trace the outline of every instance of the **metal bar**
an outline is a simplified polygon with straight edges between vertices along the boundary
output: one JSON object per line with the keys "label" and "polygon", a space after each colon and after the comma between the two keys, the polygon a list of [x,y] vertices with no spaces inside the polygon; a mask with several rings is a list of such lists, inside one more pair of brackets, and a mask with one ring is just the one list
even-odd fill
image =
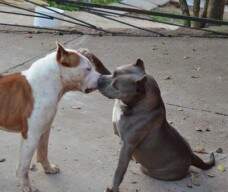
{"label": "metal bar", "polygon": [[[10,7],[12,7],[23,10],[33,13],[36,13],[42,15],[51,19],[55,19],[66,22],[74,24],[80,26],[92,29],[89,26],[79,23],[68,20],[53,16],[51,16],[38,12],[37,12],[24,8],[9,4],[10,3],[0,2],[0,4],[2,4],[6,5]],[[30,26],[15,24],[8,24],[8,25],[9,26],[22,27],[29,28],[42,29],[53,30],[50,28],[40,27]],[[113,35],[120,35],[124,33],[122,33],[107,31],[107,33],[109,33]],[[76,30],[74,30],[75,32],[80,34],[84,34],[83,32]],[[69,33],[70,32],[66,30],[62,30],[60,31],[65,32]],[[5,23],[0,23],[0,25],[7,25],[7,24]],[[53,29],[55,31],[60,29]]]}
{"label": "metal bar", "polygon": [[81,7],[82,9],[87,10],[92,10],[96,12],[105,13],[109,14],[118,15],[124,17],[132,18],[136,19],[149,21],[154,22],[165,24],[169,25],[176,26],[184,28],[192,29],[202,31],[213,33],[219,35],[221,35],[228,36],[228,33],[215,31],[203,28],[190,27],[178,24],[162,21],[158,21],[153,19],[138,17],[138,16],[127,15],[123,15],[120,13],[113,12],[109,11],[100,10],[92,8],[87,8]]}
{"label": "metal bar", "polygon": [[4,4],[8,6],[16,8],[30,12],[35,13],[39,13],[37,14],[43,15],[49,17],[53,19],[55,19],[66,22],[80,26],[90,28],[92,28],[88,26],[83,24],[71,21],[57,17],[53,16],[51,16],[38,12],[37,12],[27,9],[13,5],[3,2],[0,2],[0,4]]}
{"label": "metal bar", "polygon": [[[92,34],[86,33],[75,30],[73,32],[68,30],[60,29],[52,28],[44,27],[30,26],[26,25],[12,24],[4,23],[0,23],[0,25],[4,26],[17,27],[29,28],[34,29],[46,30],[57,31],[65,33],[69,33],[70,34],[74,33],[82,35],[86,34],[89,35],[94,35]],[[119,35],[128,35],[128,34],[120,32],[112,32],[112,35],[118,36]]]}
{"label": "metal bar", "polygon": [[53,18],[48,17],[44,16],[34,15],[21,13],[13,12],[4,11],[0,10],[0,13],[4,13],[9,14],[19,15],[31,17],[35,17],[48,19],[52,19],[53,21]]}
{"label": "metal bar", "polygon": [[112,18],[108,16],[105,16],[104,14],[96,12],[97,11],[92,11],[88,10],[86,11],[92,14],[105,18],[109,20],[112,20],[120,23],[126,25],[139,29],[145,31],[155,34],[159,35],[160,36],[165,37],[165,35],[161,33],[147,29],[136,26],[129,23],[125,22]]}
{"label": "metal bar", "polygon": [[53,17],[49,15],[43,13],[37,12],[24,8],[14,5],[4,2],[0,2],[0,4],[2,4],[6,5],[10,7],[12,7],[26,11],[33,13],[36,13],[43,16],[47,17],[51,19],[53,19]]}
{"label": "metal bar", "polygon": [[65,17],[75,20],[84,24],[91,28],[96,29],[96,30],[108,33],[110,33],[110,32],[103,29],[102,28],[98,28],[98,27],[94,25],[84,21],[68,15],[67,14],[61,13],[57,11],[41,5],[32,1],[28,0],[23,0],[25,1],[38,6],[48,10],[56,13]]}
{"label": "metal bar", "polygon": [[96,12],[103,13],[103,14],[108,16],[117,17],[121,16],[121,14],[107,11],[100,10],[91,8],[85,8],[83,7],[79,9],[84,11],[87,10],[91,10]]}
{"label": "metal bar", "polygon": [[[85,33],[77,31],[76,30],[72,32],[72,31],[65,30],[61,29],[51,28],[41,27],[29,26],[25,25],[13,24],[0,23],[0,25],[4,26],[17,27],[29,28],[33,29],[48,30],[53,31],[57,31],[70,34],[78,34],[83,35],[87,33]],[[115,33],[115,32],[111,35],[120,36],[130,36],[137,37],[141,35],[134,35],[126,33],[118,32]],[[88,35],[93,35],[95,34],[86,34]],[[149,37],[151,36],[147,36],[145,37]],[[225,36],[224,38],[226,38]]]}
{"label": "metal bar", "polygon": [[69,3],[74,3],[76,6],[81,5],[79,6],[89,7],[93,7],[107,9],[112,10],[123,11],[133,13],[148,15],[152,15],[156,16],[167,17],[177,19],[188,20],[192,21],[196,21],[206,23],[210,23],[220,25],[228,25],[228,21],[216,20],[215,19],[201,18],[190,16],[179,15],[175,14],[167,13],[163,13],[155,11],[150,11],[137,9],[131,8],[122,7],[114,6],[108,5],[110,6],[105,5],[101,5],[89,3],[77,2],[72,1],[68,0],[64,0],[64,2]]}
{"label": "metal bar", "polygon": [[[72,33],[67,30],[53,28],[41,27],[32,26],[24,25],[14,24],[0,23],[0,25],[5,26],[18,27],[29,28],[38,29],[45,30],[58,31],[68,33]],[[75,30],[74,32],[78,34],[84,35],[83,34],[83,33],[79,31]]]}

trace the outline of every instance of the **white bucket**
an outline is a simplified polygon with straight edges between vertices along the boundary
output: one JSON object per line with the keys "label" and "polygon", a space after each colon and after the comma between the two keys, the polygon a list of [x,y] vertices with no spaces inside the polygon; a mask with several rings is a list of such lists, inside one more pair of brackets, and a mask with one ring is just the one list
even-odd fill
{"label": "white bucket", "polygon": [[[33,25],[37,27],[41,27],[56,28],[54,27],[58,26],[58,21],[60,20],[52,19],[48,19],[44,18],[34,17]],[[50,10],[48,10],[44,8],[40,7],[36,7],[35,10],[37,12],[45,14],[52,16],[60,17],[60,15]],[[47,7],[49,8],[56,11],[60,13],[64,13],[64,11],[60,9],[51,7]],[[36,15],[41,16],[40,14],[36,14]]]}

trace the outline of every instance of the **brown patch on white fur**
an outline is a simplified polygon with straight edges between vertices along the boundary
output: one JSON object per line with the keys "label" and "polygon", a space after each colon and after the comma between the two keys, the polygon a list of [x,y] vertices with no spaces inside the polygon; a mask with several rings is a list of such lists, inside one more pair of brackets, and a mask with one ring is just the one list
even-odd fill
{"label": "brown patch on white fur", "polygon": [[9,131],[17,132],[21,132],[22,136],[26,139],[27,138],[28,124],[27,120],[30,116],[32,112],[33,108],[34,101],[31,87],[24,76],[19,73],[14,73],[16,74],[1,76],[0,81],[0,126]]}
{"label": "brown patch on white fur", "polygon": [[58,46],[57,49],[57,54],[56,58],[58,63],[61,64],[66,67],[75,67],[79,65],[80,61],[80,56],[76,53],[78,52],[69,51],[65,50],[63,46],[62,45],[58,43],[57,46]]}

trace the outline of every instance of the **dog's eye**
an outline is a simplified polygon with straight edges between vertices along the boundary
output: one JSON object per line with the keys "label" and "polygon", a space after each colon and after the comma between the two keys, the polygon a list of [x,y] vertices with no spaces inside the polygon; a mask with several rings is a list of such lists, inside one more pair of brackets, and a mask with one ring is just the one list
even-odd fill
{"label": "dog's eye", "polygon": [[92,69],[89,67],[85,69],[88,71],[89,73]]}

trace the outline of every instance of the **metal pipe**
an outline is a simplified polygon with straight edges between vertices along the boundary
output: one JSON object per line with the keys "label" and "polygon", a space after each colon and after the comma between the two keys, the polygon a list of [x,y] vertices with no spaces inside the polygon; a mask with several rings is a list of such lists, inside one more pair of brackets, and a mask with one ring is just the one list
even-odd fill
{"label": "metal pipe", "polygon": [[37,12],[24,8],[14,5],[4,2],[0,2],[0,4],[2,4],[6,5],[10,7],[12,7],[23,10],[33,13],[36,13],[43,16],[47,17],[51,19],[53,19],[53,17],[49,15],[43,13]]}
{"label": "metal pipe", "polygon": [[33,17],[43,18],[48,19],[52,19],[53,21],[53,18],[48,17],[44,16],[34,15],[21,13],[13,12],[4,11],[0,10],[0,13],[11,14],[24,16]]}
{"label": "metal pipe", "polygon": [[149,21],[154,22],[165,24],[169,25],[176,26],[184,28],[192,29],[202,31],[213,33],[219,35],[221,35],[228,36],[228,33],[215,31],[203,28],[191,27],[186,26],[178,24],[162,21],[158,21],[154,19],[144,18],[136,16],[128,15],[122,15],[124,14],[109,11],[99,10],[98,9],[81,7],[84,10],[93,10],[94,12],[111,14],[120,16],[125,17],[132,18],[136,19]]}
{"label": "metal pipe", "polygon": [[[44,27],[30,26],[24,25],[14,24],[0,23],[0,25],[5,26],[18,27],[29,28],[38,29],[45,30],[58,31],[67,33],[71,33],[70,31],[61,29],[50,28]],[[83,33],[79,31],[75,30],[74,32],[78,34],[84,35],[83,34]]]}
{"label": "metal pipe", "polygon": [[4,4],[8,6],[23,10],[30,12],[35,13],[49,17],[53,19],[55,19],[66,22],[80,26],[89,28],[92,28],[88,26],[83,24],[71,21],[57,17],[48,15],[43,13],[37,12],[27,9],[13,5],[3,2],[0,2],[0,4]]}
{"label": "metal pipe", "polygon": [[82,23],[86,25],[90,28],[96,29],[96,30],[108,33],[109,33],[111,32],[101,29],[103,28],[98,28],[98,27],[94,25],[79,19],[77,19],[73,17],[63,13],[61,13],[57,11],[41,5],[32,1],[28,0],[23,0],[25,1],[35,5],[43,8],[56,13],[63,16],[77,21]]}
{"label": "metal pipe", "polygon": [[105,18],[109,20],[112,20],[120,23],[126,25],[139,29],[145,31],[155,34],[159,35],[160,36],[165,37],[165,35],[161,33],[147,29],[136,26],[129,23],[125,22],[112,18],[108,16],[106,16],[103,14],[93,11],[88,10],[87,12],[88,12],[95,15]]}

